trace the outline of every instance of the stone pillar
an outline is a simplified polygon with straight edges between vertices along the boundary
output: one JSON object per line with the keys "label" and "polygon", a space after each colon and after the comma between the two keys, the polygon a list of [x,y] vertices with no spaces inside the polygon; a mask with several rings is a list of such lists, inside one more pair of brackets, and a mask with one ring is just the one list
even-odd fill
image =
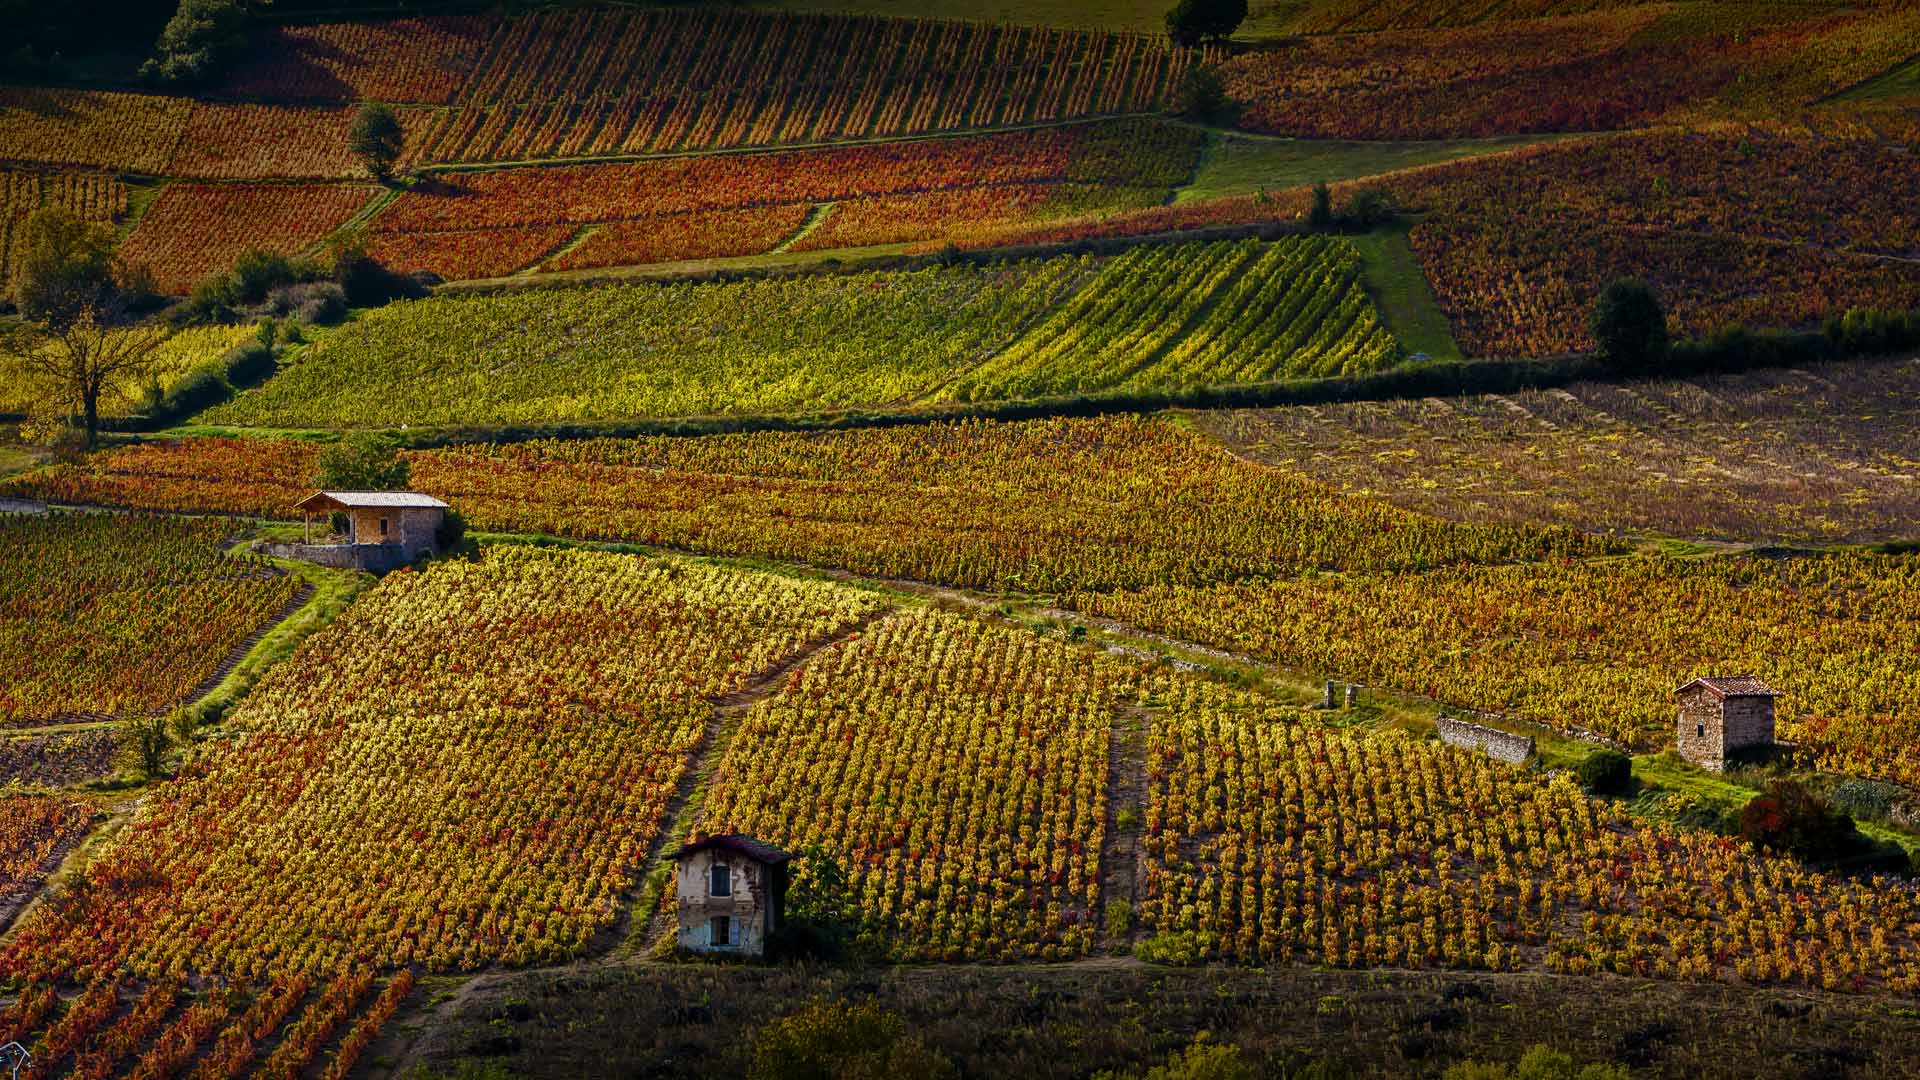
{"label": "stone pillar", "polygon": [[1354,708],[1357,702],[1357,686],[1353,684],[1348,684],[1345,689],[1345,708],[1350,710]]}
{"label": "stone pillar", "polygon": [[1325,681],[1324,696],[1318,708],[1330,710],[1335,707],[1336,684],[1334,680],[1329,679]]}

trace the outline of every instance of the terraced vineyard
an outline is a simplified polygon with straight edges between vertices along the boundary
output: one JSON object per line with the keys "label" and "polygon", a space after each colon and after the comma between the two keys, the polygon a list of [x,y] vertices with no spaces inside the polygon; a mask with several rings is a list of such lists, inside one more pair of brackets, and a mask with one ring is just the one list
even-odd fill
{"label": "terraced vineyard", "polygon": [[1336,485],[1353,494],[1456,520],[1575,524],[1593,530],[1744,542],[1860,542],[1910,539],[1920,521],[1920,460],[1912,450],[1920,436],[1920,362],[1854,363],[1635,385],[1581,384],[1554,391],[1207,414],[1195,418],[1199,427],[1260,460]]}
{"label": "terraced vineyard", "polygon": [[1053,31],[962,23],[787,15],[711,9],[703,11],[554,11],[505,22],[452,110],[430,131],[424,155],[438,162],[491,161],[810,143],[1038,123],[1085,116],[1156,111],[1168,102],[1186,69],[1203,58],[1167,48],[1162,41],[1135,35]]}
{"label": "terraced vineyard", "polygon": [[123,258],[150,268],[161,291],[182,296],[202,279],[229,268],[240,255],[250,250],[264,250],[292,256],[318,244],[367,205],[379,189],[365,184],[174,184],[164,190],[120,250]]}
{"label": "terraced vineyard", "polygon": [[[35,1059],[56,1066],[72,1053],[79,1071],[163,1074],[198,1055],[215,1075],[297,1075],[358,1021],[366,1035],[346,1035],[327,1065],[338,1076],[412,985],[412,965],[439,972],[576,955],[612,919],[705,725],[708,700],[875,607],[865,593],[765,575],[605,555],[504,550],[481,561],[391,577],[267,678],[231,721],[246,738],[208,744],[87,871],[92,888],[31,912],[0,954],[0,971],[22,982],[21,1003],[38,1003],[59,983],[86,989],[49,1023],[45,1007],[5,1017],[13,1038],[38,1032]],[[220,991],[175,1016],[173,1005],[187,978]],[[123,984],[132,1008],[117,1008]]]}
{"label": "terraced vineyard", "polygon": [[17,726],[76,716],[153,713],[182,702],[241,643],[276,616],[296,596],[298,581],[252,559],[224,557],[219,541],[231,530],[224,522],[80,515],[37,519],[0,517],[0,660],[10,675],[0,689],[0,725]]}
{"label": "terraced vineyard", "polygon": [[[222,362],[233,348],[258,339],[258,329],[252,325],[214,325],[189,328],[174,333],[153,351],[151,367],[137,378],[121,377],[108,386],[100,401],[101,415],[115,419],[131,416],[203,369],[225,371]],[[0,386],[0,413],[28,414],[45,400],[46,388],[31,379],[17,379]]]}
{"label": "terraced vineyard", "polygon": [[1791,688],[1778,710],[1782,737],[1802,744],[1819,767],[1836,773],[1878,775],[1910,786],[1920,780],[1911,748],[1920,745],[1920,711],[1913,706],[1915,642],[1920,641],[1920,562],[1909,556],[1838,554],[1806,557],[1647,558],[1584,564],[1461,568],[1420,574],[1332,576],[1240,583],[1200,589],[1161,585],[1135,593],[1084,595],[1072,601],[1097,614],[1308,670],[1336,672],[1348,678],[1574,731],[1593,731],[1639,749],[1658,749],[1672,739],[1672,690],[1710,668],[1753,672],[1771,685]]}
{"label": "terraced vineyard", "polygon": [[684,157],[637,162],[447,174],[402,195],[373,219],[365,232],[370,252],[398,268],[427,269],[453,279],[498,276],[538,264],[578,233],[586,242],[550,261],[553,269],[602,265],[638,255],[665,261],[760,253],[795,235],[817,207],[829,211],[823,227],[809,234],[802,248],[925,241],[980,222],[1022,221],[1159,201],[1187,175],[1203,141],[1199,132],[1162,123],[1136,120],[961,138],[775,153]]}
{"label": "terraced vineyard", "polygon": [[1913,992],[1920,984],[1920,945],[1911,933],[1917,914],[1912,890],[1836,881],[1774,856],[1758,856],[1697,832],[1635,822],[1613,807],[1594,803],[1567,777],[1544,778],[1434,743],[1326,732],[1283,712],[1192,683],[1169,694],[1149,733],[1149,758],[1154,764],[1146,820],[1149,949],[1168,959],[1230,958],[1243,963],[1307,962],[1334,966],[1459,967],[1788,984],[1830,990]]}
{"label": "terraced vineyard", "polygon": [[[999,424],[975,421],[818,434],[763,433],[743,436],[547,441],[410,453],[413,485],[458,505],[476,528],[651,544],[715,554],[764,556],[883,576],[1021,591],[1125,588],[1166,581],[1198,583],[1309,570],[1412,569],[1466,563],[1581,557],[1620,551],[1618,544],[1556,528],[1454,525],[1339,495],[1316,483],[1243,462],[1168,420],[1127,418]],[[5,482],[0,493],[75,502],[287,516],[315,468],[317,445],[268,439],[191,439],[110,450],[86,461]]]}
{"label": "terraced vineyard", "polygon": [[45,173],[0,169],[0,295],[10,295],[14,271],[22,255],[27,217],[43,208],[61,208],[87,221],[114,221],[126,213],[128,206],[128,192],[126,186],[109,177],[84,174]]}
{"label": "terraced vineyard", "polygon": [[1108,261],[1082,257],[834,277],[804,277],[715,285],[648,285],[436,299],[381,308],[323,341],[267,384],[205,414],[214,423],[274,427],[532,423],[716,414],[759,414],[842,407],[887,407],[950,399],[979,401],[1124,389],[1143,390],[1375,370],[1399,361],[1399,349],[1358,282],[1358,255],[1345,240],[1314,239],[1140,248]]}

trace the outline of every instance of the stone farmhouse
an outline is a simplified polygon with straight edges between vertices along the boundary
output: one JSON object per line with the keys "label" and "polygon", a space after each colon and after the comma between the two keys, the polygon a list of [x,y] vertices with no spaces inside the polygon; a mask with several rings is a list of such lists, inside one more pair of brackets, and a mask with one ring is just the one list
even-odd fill
{"label": "stone farmhouse", "polygon": [[[294,505],[303,515],[305,530],[301,544],[256,544],[255,549],[275,557],[300,559],[325,565],[381,573],[412,563],[421,556],[437,552],[437,536],[450,506],[437,498],[412,492],[320,492]],[[344,543],[312,543],[315,517],[341,514],[348,524]]]}
{"label": "stone farmhouse", "polygon": [[1775,746],[1775,700],[1780,694],[1751,675],[1695,678],[1675,691],[1679,702],[1677,738],[1679,753],[1684,759],[1710,771],[1723,772],[1729,761],[1765,757]]}
{"label": "stone farmhouse", "polygon": [[788,865],[794,856],[748,836],[729,834],[705,838],[684,846],[669,856],[677,868],[678,945],[684,950],[701,953],[763,957],[769,937],[781,925],[788,880]]}

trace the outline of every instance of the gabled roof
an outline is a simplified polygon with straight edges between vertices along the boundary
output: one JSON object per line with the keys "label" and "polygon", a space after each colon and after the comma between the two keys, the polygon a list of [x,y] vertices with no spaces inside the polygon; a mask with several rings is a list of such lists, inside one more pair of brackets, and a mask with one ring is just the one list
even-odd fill
{"label": "gabled roof", "polygon": [[703,850],[719,849],[735,853],[766,865],[779,865],[791,861],[795,856],[778,848],[750,837],[738,834],[724,834],[694,841],[669,854],[667,858],[676,861]]}
{"label": "gabled roof", "polygon": [[1685,692],[1696,687],[1703,688],[1721,698],[1755,696],[1777,697],[1782,695],[1752,675],[1738,675],[1734,676],[1709,676],[1694,679],[1678,688],[1676,694]]}
{"label": "gabled roof", "polygon": [[334,492],[322,491],[308,497],[295,505],[295,509],[312,510],[398,508],[429,508],[446,509],[449,505],[431,496],[410,492]]}

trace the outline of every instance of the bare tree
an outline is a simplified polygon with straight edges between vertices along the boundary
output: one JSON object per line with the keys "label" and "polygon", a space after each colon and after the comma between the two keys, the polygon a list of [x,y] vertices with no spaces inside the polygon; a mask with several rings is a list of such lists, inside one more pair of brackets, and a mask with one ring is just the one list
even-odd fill
{"label": "bare tree", "polygon": [[22,322],[0,339],[0,349],[11,368],[28,379],[45,385],[63,407],[80,415],[89,448],[97,443],[102,397],[144,380],[156,362],[155,350],[170,337],[170,329],[160,322],[128,323],[118,317],[115,303],[88,302],[70,319],[42,322]]}

